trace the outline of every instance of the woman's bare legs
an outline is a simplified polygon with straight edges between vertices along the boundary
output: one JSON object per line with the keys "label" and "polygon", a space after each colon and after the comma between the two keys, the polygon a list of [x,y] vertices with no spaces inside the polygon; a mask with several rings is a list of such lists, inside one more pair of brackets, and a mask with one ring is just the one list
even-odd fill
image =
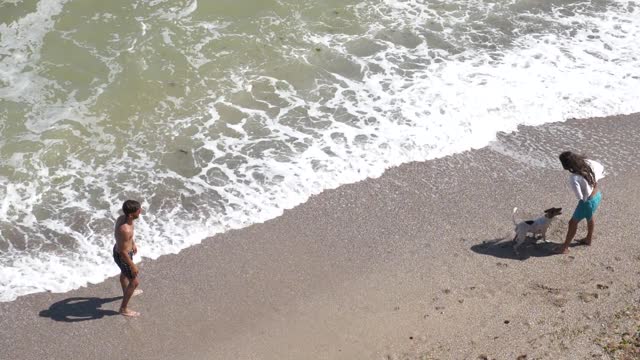
{"label": "woman's bare legs", "polygon": [[588,232],[586,237],[583,241],[584,244],[587,245],[591,245],[594,229],[595,224],[594,217],[593,217],[589,220],[587,220],[587,222]]}
{"label": "woman's bare legs", "polygon": [[569,245],[575,236],[575,235],[577,231],[578,220],[576,220],[572,218],[569,222],[565,241],[562,246],[558,249],[558,253],[563,254],[564,254],[568,253],[568,249]]}

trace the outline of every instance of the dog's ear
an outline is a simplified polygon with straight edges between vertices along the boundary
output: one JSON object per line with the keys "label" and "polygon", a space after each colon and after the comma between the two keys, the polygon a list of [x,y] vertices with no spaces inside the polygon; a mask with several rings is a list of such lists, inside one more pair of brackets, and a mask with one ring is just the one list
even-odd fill
{"label": "dog's ear", "polygon": [[545,216],[549,217],[551,218],[562,214],[562,208],[556,208],[554,207],[546,210],[544,210]]}

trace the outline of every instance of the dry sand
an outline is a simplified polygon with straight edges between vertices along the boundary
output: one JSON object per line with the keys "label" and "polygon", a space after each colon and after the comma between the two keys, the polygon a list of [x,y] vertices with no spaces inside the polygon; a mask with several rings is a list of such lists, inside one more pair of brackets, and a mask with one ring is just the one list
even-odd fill
{"label": "dry sand", "polygon": [[[603,347],[632,341],[638,326],[640,248],[638,244],[640,115],[553,123],[500,136],[492,146],[432,161],[406,164],[388,171],[381,177],[329,190],[273,220],[216,236],[184,251],[141,264],[142,295],[133,299],[130,306],[143,315],[132,320],[118,315],[120,288],[115,278],[64,294],[34,294],[0,306],[0,359],[478,359],[610,359]],[[564,207],[564,214],[553,224],[548,238],[559,244],[576,202],[566,183],[568,174],[560,168],[556,154],[567,149],[585,152],[603,163],[610,174],[601,182],[604,195],[598,214],[593,247],[573,246],[569,255],[553,255],[553,245],[528,243],[522,250],[523,258],[515,257],[509,244],[501,241],[512,231],[511,210],[516,205],[526,214],[536,215],[549,206]],[[578,238],[585,235],[585,223],[580,224]],[[632,331],[622,342],[622,331]]]}

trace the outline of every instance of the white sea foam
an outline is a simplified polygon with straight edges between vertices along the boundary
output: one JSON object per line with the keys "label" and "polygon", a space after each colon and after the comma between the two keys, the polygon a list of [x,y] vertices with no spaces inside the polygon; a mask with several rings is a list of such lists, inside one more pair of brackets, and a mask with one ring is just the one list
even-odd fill
{"label": "white sea foam", "polygon": [[[468,27],[464,32],[442,31],[439,48],[423,33],[412,33],[429,26],[453,29],[482,21],[444,2],[438,11],[419,0],[363,2],[353,10],[366,23],[371,16],[377,19],[363,33],[314,31],[311,25],[303,23],[296,29],[304,39],[304,47],[283,43],[284,53],[320,73],[311,84],[290,74],[262,72],[244,63],[230,70],[223,91],[208,90],[195,102],[194,112],[183,114],[179,110],[193,104],[172,94],[160,100],[153,117],[166,117],[167,123],[147,129],[160,139],[169,140],[143,152],[144,133],[134,134],[122,148],[115,145],[119,133],[108,133],[101,115],[87,116],[102,90],[79,102],[72,96],[61,106],[39,106],[51,84],[31,72],[15,71],[36,63],[43,36],[52,28],[52,18],[61,11],[64,2],[42,1],[36,13],[38,19],[0,29],[0,35],[27,33],[26,26],[37,27],[26,46],[19,45],[18,36],[9,43],[27,58],[2,59],[2,70],[13,76],[9,87],[0,89],[1,98],[34,104],[38,114],[48,111],[46,119],[35,115],[30,127],[35,133],[49,128],[58,119],[82,119],[94,137],[84,137],[62,126],[72,138],[97,150],[93,160],[71,152],[62,162],[59,154],[70,146],[53,138],[42,142],[37,151],[15,154],[5,163],[25,172],[22,181],[1,178],[0,221],[15,225],[7,230],[16,240],[1,254],[0,301],[11,301],[18,296],[39,291],[65,291],[102,280],[118,273],[110,258],[112,224],[124,197],[141,197],[146,211],[137,223],[136,232],[141,256],[152,258],[177,252],[213,234],[271,219],[324,190],[382,174],[387,168],[411,161],[435,158],[488,144],[498,131],[514,131],[519,124],[535,125],[555,121],[640,111],[640,54],[636,45],[640,42],[639,10],[623,3],[595,16],[573,8],[571,17],[557,12],[542,14],[523,12],[522,16],[540,17],[538,23],[558,31],[527,33],[516,26],[514,32],[524,32],[508,39],[493,29]],[[196,71],[230,54],[226,50],[206,55],[206,48],[222,37],[233,23],[190,23],[190,17],[199,10],[195,0],[181,8],[157,9],[156,14],[169,24],[162,28],[150,18],[138,17],[142,38],[122,45],[121,50],[136,53],[155,32],[165,47],[177,49]],[[110,67],[108,84],[115,82],[123,67],[116,62],[119,52],[107,55],[95,50],[92,55]],[[498,10],[494,4],[464,2],[486,15]],[[196,46],[185,47],[177,33],[192,33]],[[48,237],[69,245],[56,244],[55,251],[45,251]],[[208,85],[205,73],[201,77],[193,87]],[[138,114],[131,121],[151,121]],[[151,7],[164,5],[162,1],[149,2]],[[309,43],[321,51],[309,51]],[[179,149],[180,140],[190,145]]]}
{"label": "white sea foam", "polygon": [[25,71],[25,68],[37,62],[44,37],[52,28],[55,24],[54,17],[60,13],[68,0],[44,0],[38,2],[36,11],[25,16],[17,21],[7,24],[0,24],[0,55],[6,55],[0,58],[0,78],[4,83],[0,90],[0,97],[10,100],[21,101],[27,100],[34,87],[43,88],[47,82],[33,71]]}

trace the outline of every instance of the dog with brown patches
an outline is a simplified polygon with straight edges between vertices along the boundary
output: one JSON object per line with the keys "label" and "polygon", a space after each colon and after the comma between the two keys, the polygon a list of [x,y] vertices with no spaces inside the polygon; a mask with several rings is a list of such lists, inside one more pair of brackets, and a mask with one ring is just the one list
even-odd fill
{"label": "dog with brown patches", "polygon": [[532,220],[525,220],[520,222],[516,222],[515,215],[517,211],[517,207],[514,207],[512,215],[512,220],[515,226],[514,247],[515,254],[519,254],[518,249],[526,239],[528,234],[532,234],[535,239],[537,235],[541,235],[543,240],[547,243],[546,236],[546,232],[553,218],[562,214],[562,208],[556,208],[554,207],[544,210],[544,215]]}

